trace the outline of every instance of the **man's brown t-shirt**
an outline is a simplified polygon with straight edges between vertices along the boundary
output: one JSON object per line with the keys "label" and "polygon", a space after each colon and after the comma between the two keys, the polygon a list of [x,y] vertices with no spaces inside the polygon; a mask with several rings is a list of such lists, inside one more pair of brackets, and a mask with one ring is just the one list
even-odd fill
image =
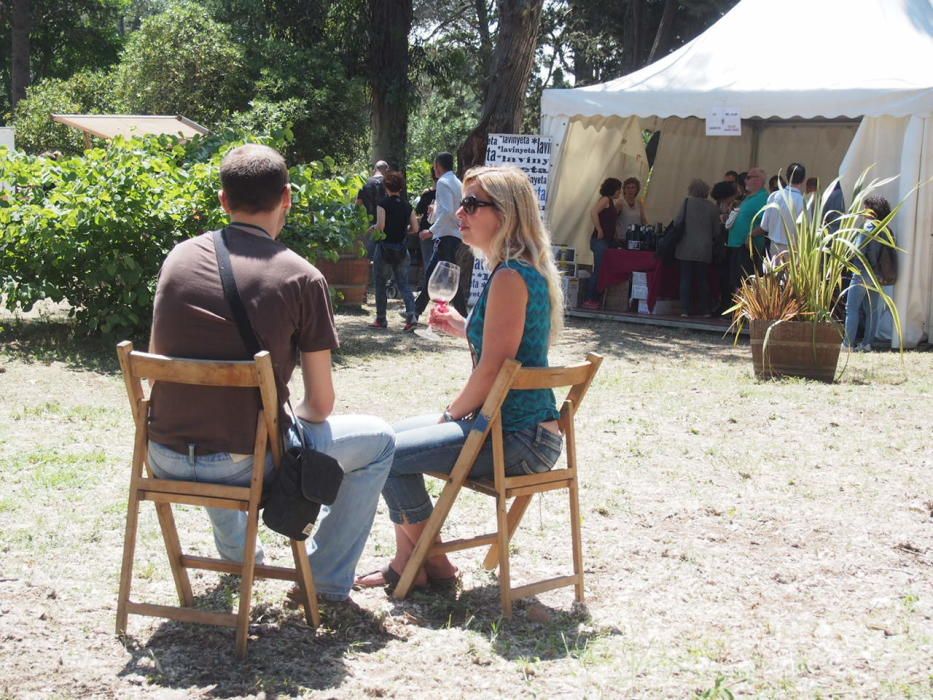
{"label": "man's brown t-shirt", "polygon": [[[336,349],[338,342],[326,281],[316,268],[279,242],[261,233],[230,227],[226,236],[237,287],[260,346],[270,352],[275,372],[279,402],[283,406],[288,396],[287,384],[297,363],[297,352],[311,352]],[[155,298],[150,352],[193,359],[241,360],[250,358],[223,293],[212,238],[210,233],[177,244],[162,265]],[[251,453],[254,445],[257,414],[260,404],[257,390],[240,388],[209,388],[159,382],[153,388],[151,399],[150,439],[180,452],[187,453],[189,444],[195,444],[198,453],[222,452]],[[283,410],[281,417],[283,427],[291,422]]]}

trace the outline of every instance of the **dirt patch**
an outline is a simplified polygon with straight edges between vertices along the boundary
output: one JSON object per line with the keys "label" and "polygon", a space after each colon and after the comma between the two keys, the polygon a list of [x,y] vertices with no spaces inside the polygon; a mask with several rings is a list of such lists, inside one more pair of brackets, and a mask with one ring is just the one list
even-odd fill
{"label": "dirt patch", "polygon": [[[571,361],[594,349],[607,359],[579,417],[587,606],[575,608],[569,588],[520,603],[512,620],[499,619],[496,577],[482,569],[476,552],[455,557],[464,572],[463,589],[453,597],[420,594],[400,604],[376,590],[353,594],[361,610],[325,608],[323,628],[312,632],[284,603],[285,584],[259,582],[247,663],[235,662],[231,631],[131,616],[129,638],[113,635],[131,442],[127,401],[110,347],[75,342],[40,322],[6,329],[0,354],[0,549],[0,697],[195,697],[304,696],[328,698],[435,696],[681,697],[727,689],[736,694],[774,696],[929,696],[933,691],[933,493],[931,485],[930,408],[933,403],[933,353],[853,355],[841,383],[829,386],[805,382],[756,383],[747,348],[709,334],[573,321],[552,354],[553,362]],[[397,331],[369,331],[367,315],[338,317],[344,347],[335,362],[339,412],[369,412],[391,420],[442,408],[470,372],[469,354],[457,341],[430,344]],[[512,569],[516,582],[566,572],[570,561],[565,498],[548,494],[531,508],[515,541]],[[175,595],[153,513],[144,507],[133,592],[141,599],[170,603]],[[236,580],[202,572],[192,580],[200,605],[233,608]],[[382,504],[359,570],[377,569],[393,551],[392,530]],[[475,533],[493,521],[489,501],[471,495],[461,502],[452,535]],[[187,547],[200,554],[214,551],[205,515],[184,507],[177,518]],[[289,560],[282,540],[262,532],[266,550],[275,561]]]}

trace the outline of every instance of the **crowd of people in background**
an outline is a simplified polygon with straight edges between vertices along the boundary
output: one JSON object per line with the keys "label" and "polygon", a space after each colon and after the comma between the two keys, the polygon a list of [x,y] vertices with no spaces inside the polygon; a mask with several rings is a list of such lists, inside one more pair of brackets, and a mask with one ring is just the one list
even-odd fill
{"label": "crowd of people in background", "polygon": [[[817,198],[821,196],[819,178],[807,176],[806,166],[795,160],[780,173],[770,176],[757,165],[744,172],[729,170],[711,187],[701,179],[692,179],[673,221],[684,230],[674,255],[680,274],[680,316],[712,317],[726,312],[743,278],[762,270],[765,259],[776,260],[787,255],[790,242],[796,234],[796,222],[805,209],[812,217]],[[644,202],[638,197],[642,184],[635,178],[606,178],[600,187],[599,196],[589,213],[593,228],[589,246],[593,254],[593,270],[584,309],[601,309],[598,280],[605,253],[614,238],[621,238],[631,224],[647,224]],[[853,275],[845,295],[846,345],[858,349],[870,349],[875,338],[882,306],[876,294],[868,292],[863,281],[864,272]],[[844,211],[842,190],[838,182],[824,204],[824,219],[830,228],[838,227],[838,213]],[[879,197],[866,204],[868,215],[881,220],[891,212],[885,199]],[[877,272],[879,243],[864,242],[864,256]],[[856,342],[860,328],[864,328],[860,343]],[[710,291],[718,289],[718,299]]]}
{"label": "crowd of people in background", "polygon": [[[464,316],[467,312],[468,286],[474,258],[463,243],[456,214],[460,204],[462,184],[454,171],[454,156],[448,152],[440,152],[434,159],[432,170],[433,185],[421,192],[415,207],[403,198],[406,182],[401,172],[393,171],[385,160],[375,162],[374,172],[357,194],[356,204],[365,208],[371,223],[366,244],[367,253],[373,264],[373,282],[376,305],[376,317],[369,327],[376,329],[388,329],[387,309],[388,283],[393,282],[405,306],[403,332],[413,332],[430,301],[427,283],[438,262],[447,261],[460,266],[463,283],[451,303]],[[416,298],[409,281],[409,270],[412,260],[408,234],[417,235],[423,272]]]}

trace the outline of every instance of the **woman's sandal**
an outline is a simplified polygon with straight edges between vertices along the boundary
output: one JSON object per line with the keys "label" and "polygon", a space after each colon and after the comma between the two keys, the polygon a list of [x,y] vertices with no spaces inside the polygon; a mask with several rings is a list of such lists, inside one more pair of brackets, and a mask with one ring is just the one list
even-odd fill
{"label": "woman's sandal", "polygon": [[[354,588],[374,588],[383,587],[389,592],[393,591],[400,581],[401,575],[394,570],[388,563],[386,566],[380,569],[369,572],[358,577],[354,584]],[[362,583],[363,579],[374,575],[381,574],[383,583]],[[420,590],[428,588],[428,585],[422,584],[415,584],[412,588]]]}

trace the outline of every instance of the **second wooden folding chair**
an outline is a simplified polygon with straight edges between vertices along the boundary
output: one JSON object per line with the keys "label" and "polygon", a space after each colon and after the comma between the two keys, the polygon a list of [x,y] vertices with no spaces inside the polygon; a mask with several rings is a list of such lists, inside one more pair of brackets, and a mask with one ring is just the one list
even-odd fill
{"label": "second wooden folding chair", "polygon": [[[489,547],[483,566],[489,570],[498,566],[501,605],[504,617],[512,616],[512,601],[560,587],[573,585],[578,603],[584,600],[582,551],[578,475],[574,418],[602,361],[602,356],[590,353],[584,362],[561,367],[539,368],[523,368],[516,360],[508,360],[500,371],[450,474],[428,473],[447,482],[395,590],[395,597],[404,599],[412,589],[416,575],[429,556],[477,547]],[[566,467],[543,473],[517,476],[505,476],[501,406],[510,390],[571,388],[561,406],[559,423],[565,439]],[[568,491],[573,573],[516,587],[512,587],[508,545],[534,495],[561,489]],[[494,497],[496,506],[496,532],[440,543],[435,542],[460,492],[464,487]],[[492,480],[469,480],[469,473],[485,442],[491,436],[495,471]]]}

